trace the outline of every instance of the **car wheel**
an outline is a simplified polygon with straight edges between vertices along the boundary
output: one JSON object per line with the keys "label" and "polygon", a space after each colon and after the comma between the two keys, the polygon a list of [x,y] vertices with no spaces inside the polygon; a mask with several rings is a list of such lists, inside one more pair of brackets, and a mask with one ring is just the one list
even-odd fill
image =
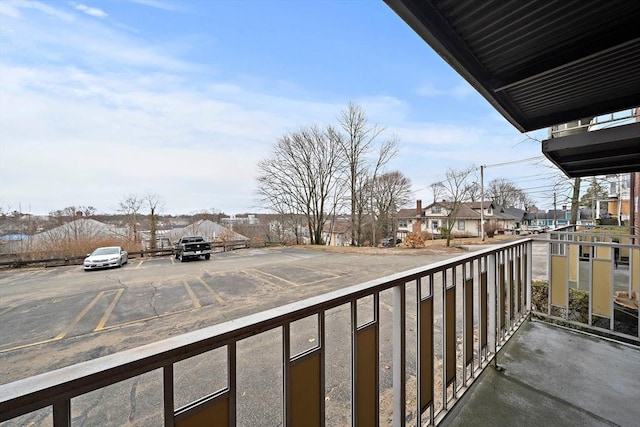
{"label": "car wheel", "polygon": [[185,262],[186,259],[185,259],[181,253],[180,255],[179,253],[178,258],[180,262]]}
{"label": "car wheel", "polygon": [[205,254],[205,260],[209,260],[210,258],[210,254]]}

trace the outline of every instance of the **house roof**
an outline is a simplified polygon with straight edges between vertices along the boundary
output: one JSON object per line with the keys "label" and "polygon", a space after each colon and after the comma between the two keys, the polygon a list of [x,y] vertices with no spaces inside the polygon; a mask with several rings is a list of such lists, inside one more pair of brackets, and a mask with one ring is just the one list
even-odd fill
{"label": "house roof", "polygon": [[526,212],[525,210],[512,207],[503,207],[501,213],[509,219],[522,220]]}
{"label": "house roof", "polygon": [[419,216],[416,209],[414,208],[410,208],[412,209],[400,209],[397,214],[397,218],[404,218],[402,219],[411,218],[415,218]]}
{"label": "house roof", "polygon": [[105,223],[89,218],[81,218],[61,225],[38,234],[33,235],[32,238],[35,241],[52,237],[61,236],[66,236],[70,235],[86,237],[120,237],[127,236],[128,232],[127,228],[120,227]]}
{"label": "house roof", "polygon": [[[469,205],[469,203],[460,203],[458,214],[456,215],[456,219],[465,220],[479,220],[481,217],[480,212],[472,209]],[[450,210],[453,203],[451,202],[441,201],[443,202],[438,202],[432,203],[423,208],[423,212],[425,212],[423,216],[428,217],[436,217],[440,218],[444,216],[437,214],[433,214],[427,215],[426,212],[429,209],[434,206],[440,206]]]}
{"label": "house roof", "polygon": [[351,230],[351,223],[349,219],[338,219],[334,221],[327,221],[324,225],[322,231],[327,233],[331,232],[335,233],[342,234],[346,233]]}
{"label": "house roof", "polygon": [[480,201],[476,202],[469,202],[468,204],[472,209],[476,209],[478,210],[482,208],[486,209],[489,207],[495,208],[495,205],[493,201],[488,201],[486,200],[481,203]]}
{"label": "house roof", "polygon": [[219,241],[223,239],[228,241],[249,240],[249,238],[233,231],[230,229],[210,220],[200,220],[186,226],[187,227],[172,229],[162,237],[167,237],[172,241],[176,241],[185,236],[202,236],[205,240],[212,241]]}
{"label": "house roof", "polygon": [[[500,113],[520,131],[525,132],[632,108],[640,106],[640,24],[640,2],[625,0],[566,0],[558,3],[545,0],[480,1],[437,0],[384,0],[392,9],[449,64],[479,92]],[[621,135],[619,130],[594,131],[545,141],[542,152],[570,176],[581,176],[640,170],[640,123],[630,125],[628,134]],[[565,138],[572,138],[571,145],[559,142]]]}

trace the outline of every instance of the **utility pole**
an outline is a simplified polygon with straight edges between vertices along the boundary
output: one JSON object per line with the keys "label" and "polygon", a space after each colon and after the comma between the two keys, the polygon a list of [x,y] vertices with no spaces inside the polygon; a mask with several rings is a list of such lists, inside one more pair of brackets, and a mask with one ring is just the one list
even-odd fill
{"label": "utility pole", "polygon": [[556,192],[555,191],[553,195],[554,199],[553,204],[554,215],[553,213],[554,225],[554,229],[558,228],[557,227],[557,212],[556,205],[557,201],[556,196]]}
{"label": "utility pole", "polygon": [[481,220],[480,224],[482,240],[483,242],[485,241],[484,224],[484,209],[483,205],[484,197],[484,182],[483,178],[484,166],[482,165],[481,164],[480,169],[481,186],[480,205],[480,212]]}

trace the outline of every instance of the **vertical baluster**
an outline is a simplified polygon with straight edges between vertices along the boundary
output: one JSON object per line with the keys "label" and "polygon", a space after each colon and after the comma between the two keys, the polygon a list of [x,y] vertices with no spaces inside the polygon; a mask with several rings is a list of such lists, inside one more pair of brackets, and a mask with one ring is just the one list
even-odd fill
{"label": "vertical baluster", "polygon": [[174,414],[174,391],[173,364],[163,366],[163,384],[164,416],[164,427],[172,427],[175,425]]}
{"label": "vertical baluster", "polygon": [[405,283],[403,283],[393,287],[393,374],[393,425],[396,427],[403,427],[405,423],[406,381],[406,297]]}
{"label": "vertical baluster", "polygon": [[71,419],[70,398],[64,398],[54,402],[53,407],[53,423],[54,427],[69,427],[71,424]]}

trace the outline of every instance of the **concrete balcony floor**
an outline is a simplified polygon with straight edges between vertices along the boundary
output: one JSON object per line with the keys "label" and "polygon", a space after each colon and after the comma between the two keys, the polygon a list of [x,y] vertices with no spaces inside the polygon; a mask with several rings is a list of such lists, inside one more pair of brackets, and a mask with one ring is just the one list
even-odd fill
{"label": "concrete balcony floor", "polygon": [[505,370],[500,371],[491,366],[482,375],[442,422],[442,426],[543,426],[547,427],[564,426],[640,426],[640,348],[614,342],[560,328],[537,321],[527,321],[498,355],[497,364]]}

